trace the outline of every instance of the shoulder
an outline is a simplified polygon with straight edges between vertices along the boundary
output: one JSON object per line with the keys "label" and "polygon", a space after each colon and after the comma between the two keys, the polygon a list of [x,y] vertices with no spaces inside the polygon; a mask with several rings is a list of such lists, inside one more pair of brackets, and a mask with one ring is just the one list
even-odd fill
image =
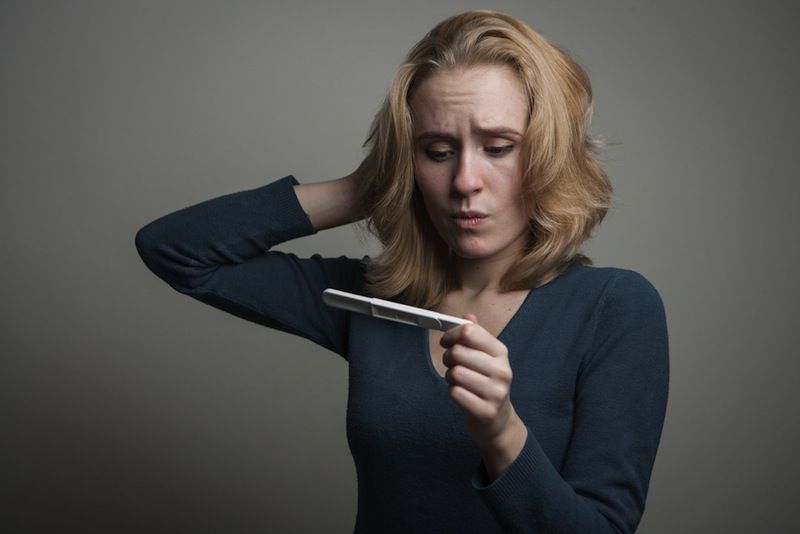
{"label": "shoulder", "polygon": [[628,331],[643,328],[655,329],[666,334],[666,316],[662,299],[658,291],[650,281],[638,272],[628,269],[612,267],[597,267],[573,264],[553,282],[556,298],[583,310],[583,316],[596,334],[607,330]]}
{"label": "shoulder", "polygon": [[618,312],[632,319],[636,317],[647,320],[663,319],[664,311],[663,302],[659,293],[652,283],[641,274],[631,270],[616,268],[607,268],[609,280],[605,290],[602,302],[605,313]]}
{"label": "shoulder", "polygon": [[630,372],[636,369],[648,373],[655,373],[664,379],[668,374],[668,334],[665,310],[659,293],[651,282],[640,273],[627,269],[617,268],[580,266],[573,274],[578,285],[596,288],[597,296],[593,303],[589,321],[590,347],[581,366],[581,371],[601,365],[623,366]]}
{"label": "shoulder", "polygon": [[594,327],[596,341],[627,337],[632,340],[640,337],[649,339],[649,342],[666,346],[667,340],[666,316],[662,299],[658,291],[650,281],[641,274],[635,271],[621,268],[580,266],[575,274],[576,284],[586,287],[594,287],[598,293],[595,302],[592,323]]}
{"label": "shoulder", "polygon": [[614,267],[597,267],[576,264],[572,265],[557,279],[566,291],[577,292],[586,295],[595,294],[600,304],[605,303],[622,301],[647,303],[663,306],[660,294],[651,282],[641,274],[632,270]]}

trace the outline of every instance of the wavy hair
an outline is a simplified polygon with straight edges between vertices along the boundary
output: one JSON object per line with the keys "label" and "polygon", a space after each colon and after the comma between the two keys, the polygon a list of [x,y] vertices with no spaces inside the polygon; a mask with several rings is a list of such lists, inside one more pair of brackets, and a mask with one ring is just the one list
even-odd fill
{"label": "wavy hair", "polygon": [[360,170],[361,179],[356,196],[369,229],[384,245],[381,254],[367,263],[366,278],[368,291],[377,296],[398,298],[413,305],[430,307],[437,306],[447,291],[454,288],[449,249],[432,225],[415,185],[413,123],[409,101],[416,87],[431,74],[454,69],[490,65],[509,66],[517,74],[527,94],[530,115],[520,150],[523,198],[529,218],[530,237],[524,253],[501,280],[501,291],[535,288],[552,280],[572,261],[591,263],[578,249],[604,217],[611,202],[611,183],[595,158],[599,145],[587,134],[592,112],[591,84],[584,70],[573,59],[517,18],[493,11],[469,11],[442,21],[411,49],[404,63],[398,69],[384,101],[373,122],[365,145],[369,150]]}

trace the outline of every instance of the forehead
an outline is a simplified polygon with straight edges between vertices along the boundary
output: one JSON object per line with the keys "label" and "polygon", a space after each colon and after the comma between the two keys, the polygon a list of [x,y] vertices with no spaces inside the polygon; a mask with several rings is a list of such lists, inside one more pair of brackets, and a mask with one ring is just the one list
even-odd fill
{"label": "forehead", "polygon": [[525,130],[529,116],[529,109],[526,92],[516,73],[510,67],[491,65],[438,72],[429,76],[421,82],[412,95],[410,105],[414,121],[415,131],[434,129],[448,131],[467,127],[480,128],[491,128],[504,127],[513,129],[521,133]]}

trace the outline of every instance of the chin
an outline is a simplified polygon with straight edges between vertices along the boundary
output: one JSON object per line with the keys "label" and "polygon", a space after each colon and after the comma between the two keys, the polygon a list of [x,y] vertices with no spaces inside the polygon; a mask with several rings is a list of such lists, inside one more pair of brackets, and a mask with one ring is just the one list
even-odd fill
{"label": "chin", "polygon": [[461,258],[474,260],[481,259],[492,256],[495,252],[485,247],[471,245],[463,245],[455,244],[457,245],[451,248],[455,255]]}
{"label": "chin", "polygon": [[468,260],[477,260],[504,257],[514,254],[518,250],[514,242],[508,243],[488,243],[484,240],[477,240],[473,239],[460,241],[450,244],[451,251],[457,257]]}

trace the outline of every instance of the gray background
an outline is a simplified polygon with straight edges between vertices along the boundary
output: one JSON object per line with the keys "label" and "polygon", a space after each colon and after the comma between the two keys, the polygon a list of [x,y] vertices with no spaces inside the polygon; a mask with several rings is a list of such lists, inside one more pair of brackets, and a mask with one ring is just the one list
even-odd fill
{"label": "gray background", "polygon": [[[603,160],[616,188],[616,206],[587,249],[599,264],[634,268],[647,276],[662,293],[669,317],[672,373],[669,410],[641,532],[798,532],[798,390],[798,182],[798,9],[795,2],[473,1],[417,0],[401,2],[103,2],[0,2],[0,212],[2,303],[0,330],[0,528],[7,532],[179,532],[347,532],[353,527],[356,497],[355,475],[345,440],[346,365],[310,343],[251,324],[179,295],[145,269],[132,245],[136,229],[158,216],[206,198],[258,186],[292,172],[303,182],[340,177],[359,164],[364,136],[397,64],[412,44],[440,19],[471,7],[491,7],[517,15],[572,53],[591,75],[596,93],[594,130],[610,143]],[[359,255],[376,251],[374,243],[348,227],[286,245],[293,252]]]}

